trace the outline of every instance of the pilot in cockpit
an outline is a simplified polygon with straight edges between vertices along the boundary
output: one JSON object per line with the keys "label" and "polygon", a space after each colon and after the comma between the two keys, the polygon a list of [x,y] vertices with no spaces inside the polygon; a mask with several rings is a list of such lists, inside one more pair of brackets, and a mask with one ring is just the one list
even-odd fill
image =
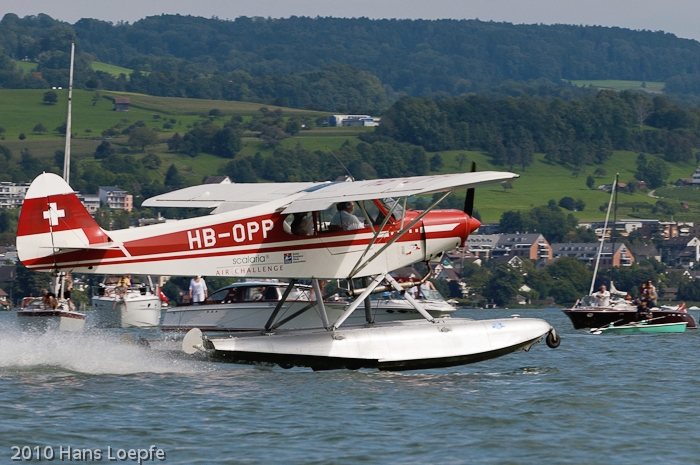
{"label": "pilot in cockpit", "polygon": [[347,202],[341,202],[337,203],[336,207],[338,211],[332,218],[330,223],[331,229],[347,231],[348,230],[355,230],[364,228],[363,222],[359,220],[359,218],[352,213],[354,209],[354,201],[349,201]]}

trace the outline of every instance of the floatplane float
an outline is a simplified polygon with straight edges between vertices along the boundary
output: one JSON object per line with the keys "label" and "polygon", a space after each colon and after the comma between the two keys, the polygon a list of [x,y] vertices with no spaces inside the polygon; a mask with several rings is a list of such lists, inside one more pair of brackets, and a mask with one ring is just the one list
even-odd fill
{"label": "floatplane float", "polygon": [[[260,184],[226,184],[193,186],[145,200],[143,207],[166,207],[213,208],[211,215],[132,229],[105,231],[95,222],[63,179],[48,172],[37,177],[28,189],[19,221],[17,240],[18,255],[26,268],[47,272],[66,271],[100,274],[191,275],[290,280],[285,292],[291,292],[299,279],[310,279],[319,298],[316,304],[321,321],[319,330],[280,330],[278,314],[286,298],[282,297],[260,333],[224,338],[202,338],[195,328],[184,341],[184,351],[203,351],[234,361],[275,363],[285,366],[301,365],[318,369],[368,367],[399,369],[442,367],[485,360],[528,348],[545,337],[552,348],[560,344],[557,333],[548,323],[540,319],[518,318],[475,321],[457,318],[442,319],[431,316],[419,302],[405,293],[405,298],[424,320],[373,322],[370,304],[364,305],[366,321],[363,325],[343,326],[347,319],[380,285],[401,292],[404,288],[388,272],[414,263],[438,258],[446,251],[463,244],[469,234],[481,225],[472,215],[475,187],[490,185],[516,178],[516,174],[504,172],[473,172],[467,173],[347,182]],[[324,308],[320,279],[363,279],[366,287],[338,318],[330,322]],[[437,205],[456,189],[467,189],[464,210],[436,210]],[[440,192],[439,198],[423,211],[406,210],[406,197]],[[356,229],[343,228],[330,216],[351,214],[354,201],[359,208]],[[309,227],[304,232],[294,229],[305,216]]]}

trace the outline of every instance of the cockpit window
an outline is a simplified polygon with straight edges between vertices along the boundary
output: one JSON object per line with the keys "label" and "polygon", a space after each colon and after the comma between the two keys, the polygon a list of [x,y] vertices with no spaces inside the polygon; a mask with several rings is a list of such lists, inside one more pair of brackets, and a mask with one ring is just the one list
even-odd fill
{"label": "cockpit window", "polygon": [[[395,203],[399,202],[400,200],[389,197],[381,200],[382,205],[389,211],[393,207]],[[399,203],[394,209],[392,216],[395,219],[400,221],[403,216],[403,206]]]}
{"label": "cockpit window", "polygon": [[301,213],[296,213],[288,215],[285,219],[283,227],[287,233],[299,236],[311,236],[315,234],[316,228],[315,221],[316,215],[311,212],[303,212]]}

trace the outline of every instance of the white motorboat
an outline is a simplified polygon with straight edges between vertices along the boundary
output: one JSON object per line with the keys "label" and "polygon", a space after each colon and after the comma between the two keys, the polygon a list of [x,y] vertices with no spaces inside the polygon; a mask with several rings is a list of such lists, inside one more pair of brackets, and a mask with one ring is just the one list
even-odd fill
{"label": "white motorboat", "polygon": [[149,277],[147,282],[133,283],[129,286],[119,286],[118,279],[111,277],[97,287],[96,294],[92,298],[93,311],[91,315],[96,327],[115,327],[119,328],[142,327],[153,327],[159,325],[161,316],[162,302],[158,290],[154,288]]}
{"label": "white motorboat", "polygon": [[[161,327],[165,331],[187,331],[193,328],[198,328],[206,332],[220,331],[225,332],[262,331],[281,300],[289,283],[285,282],[250,281],[235,283],[218,290],[210,295],[205,302],[197,305],[185,305],[169,308],[165,313]],[[294,284],[277,315],[279,321],[283,321],[278,327],[282,329],[305,328],[317,328],[323,325],[311,285]],[[374,322],[419,319],[424,317],[402,296],[396,292],[382,292],[371,296],[371,314]],[[449,317],[456,309],[445,301],[437,290],[425,291],[419,301],[432,317],[439,318]],[[338,300],[328,300],[323,303],[329,319],[335,320],[348,308],[349,302]],[[366,324],[366,316],[364,312],[358,312],[349,317],[348,324]],[[283,320],[301,311],[302,313],[287,321]]]}
{"label": "white motorboat", "polygon": [[58,307],[55,309],[45,306],[41,297],[25,297],[22,302],[22,308],[17,311],[18,320],[23,330],[38,331],[82,331],[84,327],[86,315],[83,313],[75,311],[70,300],[62,299],[58,299]]}

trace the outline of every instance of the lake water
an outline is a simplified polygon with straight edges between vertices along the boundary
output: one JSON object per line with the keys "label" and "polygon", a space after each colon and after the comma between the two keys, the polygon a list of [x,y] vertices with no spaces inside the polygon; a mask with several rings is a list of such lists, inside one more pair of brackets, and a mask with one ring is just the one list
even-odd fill
{"label": "lake water", "polygon": [[[10,463],[18,448],[37,462],[37,454],[54,454],[57,463],[85,463],[89,448],[96,463],[140,463],[127,455],[152,446],[166,455],[164,462],[152,454],[141,463],[204,464],[700,464],[695,396],[700,390],[697,372],[700,330],[677,334],[592,335],[576,330],[559,310],[516,310],[522,316],[543,318],[555,327],[563,339],[560,348],[550,350],[543,341],[529,350],[481,363],[445,369],[390,373],[367,370],[316,372],[306,369],[262,368],[189,359],[178,353],[126,344],[119,339],[124,330],[87,331],[80,334],[21,334],[14,312],[0,312],[0,400],[2,416],[0,463]],[[514,310],[459,310],[456,315],[477,318],[508,317]],[[130,331],[150,339],[162,337],[158,330]]]}

